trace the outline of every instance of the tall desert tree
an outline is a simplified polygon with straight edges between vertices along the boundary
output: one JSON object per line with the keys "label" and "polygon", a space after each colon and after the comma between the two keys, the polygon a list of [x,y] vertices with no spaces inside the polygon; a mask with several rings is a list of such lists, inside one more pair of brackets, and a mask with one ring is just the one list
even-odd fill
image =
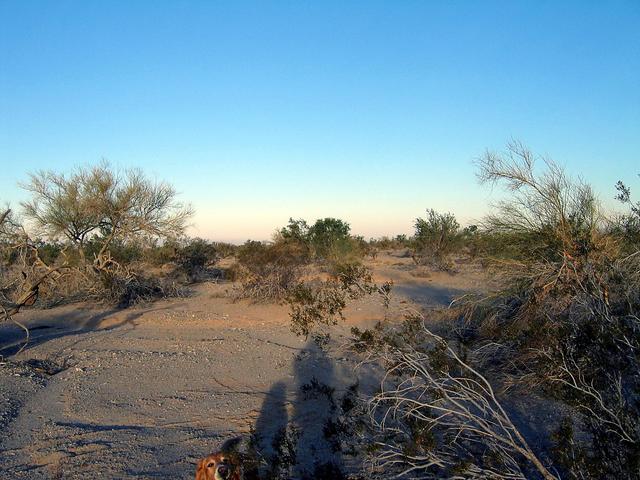
{"label": "tall desert tree", "polygon": [[39,171],[30,175],[28,182],[21,186],[31,194],[31,200],[22,203],[25,217],[52,239],[65,239],[77,247],[81,257],[87,240],[97,239],[100,246],[96,261],[104,255],[115,240],[126,242],[143,238],[169,238],[182,235],[193,212],[191,208],[176,201],[177,192],[166,182],[155,182],[149,179],[139,170],[133,169],[118,173],[104,163],[96,166],[77,169],[69,174],[46,171]]}

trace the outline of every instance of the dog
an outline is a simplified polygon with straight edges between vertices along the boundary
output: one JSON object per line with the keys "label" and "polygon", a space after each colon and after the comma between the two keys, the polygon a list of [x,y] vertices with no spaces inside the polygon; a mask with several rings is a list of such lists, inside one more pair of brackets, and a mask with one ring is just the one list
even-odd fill
{"label": "dog", "polygon": [[212,454],[202,459],[197,466],[195,480],[241,480],[241,466],[238,457],[232,453],[228,453],[221,451]]}

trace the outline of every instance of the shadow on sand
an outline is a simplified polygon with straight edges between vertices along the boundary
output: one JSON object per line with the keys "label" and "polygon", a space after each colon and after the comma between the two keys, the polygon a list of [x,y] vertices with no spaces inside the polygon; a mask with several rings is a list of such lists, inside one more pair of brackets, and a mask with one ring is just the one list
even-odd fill
{"label": "shadow on sand", "polygon": [[330,479],[337,480],[345,478],[345,458],[332,437],[331,422],[339,415],[340,400],[344,393],[355,381],[355,375],[351,367],[338,365],[314,341],[309,341],[296,358],[293,369],[294,377],[288,381],[281,380],[273,384],[265,398],[258,418],[255,424],[254,437],[255,447],[262,464],[258,477],[264,479]]}
{"label": "shadow on sand", "polygon": [[[5,322],[0,325],[0,357],[9,357],[16,354],[24,345],[23,351],[27,351],[46,342],[68,336],[77,335],[90,332],[109,331],[128,325],[135,327],[135,321],[150,310],[125,311],[127,309],[115,308],[101,310],[78,307],[72,310],[67,307],[62,313],[51,310],[43,310],[30,312],[35,313],[34,317],[25,320],[18,315],[14,317],[22,324],[29,329],[30,337],[25,347],[26,338],[24,329],[12,322]],[[102,324],[111,317],[117,317],[117,321],[109,323],[107,327]]]}

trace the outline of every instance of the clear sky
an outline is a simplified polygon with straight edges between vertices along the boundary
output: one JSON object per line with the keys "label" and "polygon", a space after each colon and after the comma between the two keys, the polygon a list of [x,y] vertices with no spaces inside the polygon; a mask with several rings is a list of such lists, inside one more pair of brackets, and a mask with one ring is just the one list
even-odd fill
{"label": "clear sky", "polygon": [[170,181],[197,210],[191,234],[221,240],[265,239],[290,217],[314,219],[331,215],[349,221],[354,232],[368,236],[411,232],[414,219],[428,208],[453,212],[465,224],[485,214],[492,192],[476,183],[472,162],[488,148],[499,150],[514,137],[538,152],[552,157],[574,174],[583,176],[611,204],[616,180],[625,179],[640,196],[640,67],[640,1],[447,1],[329,2],[63,1],[0,0],[0,201],[16,203],[25,195],[15,185],[30,171],[45,168],[64,170],[106,159],[118,167],[139,166],[152,177]]}

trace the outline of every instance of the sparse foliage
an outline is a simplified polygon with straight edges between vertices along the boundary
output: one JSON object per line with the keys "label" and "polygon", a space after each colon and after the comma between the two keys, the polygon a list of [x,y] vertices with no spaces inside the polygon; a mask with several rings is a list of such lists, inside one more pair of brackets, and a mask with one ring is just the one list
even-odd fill
{"label": "sparse foliage", "polygon": [[239,248],[237,255],[238,261],[244,272],[241,279],[242,284],[238,296],[259,301],[280,301],[284,299],[291,288],[295,286],[303,274],[307,260],[306,250],[296,242],[277,242],[270,244],[249,240]]}
{"label": "sparse foliage", "polygon": [[[470,304],[466,314],[466,334],[470,347],[485,344],[499,345],[501,354],[492,356],[491,367],[512,388],[536,388],[573,408],[578,419],[577,429],[563,429],[564,445],[574,445],[575,462],[569,465],[567,454],[557,460],[566,465],[565,477],[574,478],[636,478],[640,470],[640,426],[637,396],[640,386],[638,355],[640,336],[637,317],[640,295],[636,254],[624,254],[617,237],[608,233],[596,198],[588,185],[573,181],[553,162],[545,160],[546,170],[537,175],[534,156],[520,144],[511,144],[505,156],[487,154],[480,164],[480,180],[504,183],[512,195],[511,201],[499,203],[497,214],[488,218],[487,227],[506,236],[506,240],[523,249],[517,261],[501,264],[500,270],[507,282],[504,290],[482,302]],[[628,202],[628,189],[620,192]],[[572,431],[573,438],[565,438]],[[578,434],[587,431],[588,436]]]}
{"label": "sparse foliage", "polygon": [[615,187],[618,192],[615,198],[629,208],[629,212],[621,216],[618,220],[616,226],[623,235],[629,247],[628,250],[637,249],[640,244],[640,202],[632,202],[631,189],[621,181],[618,181]]}
{"label": "sparse foliage", "polygon": [[454,215],[450,213],[439,213],[432,209],[427,210],[428,215],[426,219],[420,218],[416,219],[413,254],[414,261],[421,265],[431,265],[443,270],[447,270],[451,268],[447,260],[447,255],[453,252],[460,244],[459,225]]}
{"label": "sparse foliage", "polygon": [[[140,244],[151,244],[154,240],[176,238],[183,233],[192,210],[177,202],[175,190],[167,183],[150,181],[140,170],[128,170],[122,173],[116,172],[105,163],[87,168],[80,168],[68,175],[51,171],[42,171],[32,174],[23,188],[31,193],[31,199],[22,204],[26,219],[51,240],[65,240],[72,249],[64,254],[68,262],[77,262],[76,277],[90,295],[96,298],[112,299],[117,295],[121,304],[129,304],[131,295],[137,292],[146,292],[141,296],[160,291],[155,287],[149,287],[147,281],[130,267],[130,262],[141,257]],[[87,253],[92,257],[90,261],[86,259]]]}
{"label": "sparse foliage", "polygon": [[102,258],[115,241],[128,242],[141,239],[178,237],[183,233],[192,210],[177,202],[175,190],[167,183],[149,181],[140,170],[128,170],[123,173],[114,172],[106,163],[89,168],[81,168],[68,175],[47,171],[41,171],[30,175],[30,180],[22,187],[32,194],[31,200],[23,203],[25,217],[39,227],[51,239],[65,238],[73,244],[83,257],[87,240],[93,239],[99,242],[100,247],[94,258],[94,266],[100,269],[104,263]]}
{"label": "sparse foliage", "polygon": [[484,228],[492,232],[507,235],[509,241],[518,243],[521,248],[521,255],[530,259],[555,261],[566,256],[578,257],[603,247],[599,233],[603,220],[599,204],[590,186],[580,181],[572,181],[558,165],[549,159],[541,159],[546,168],[540,175],[536,171],[536,156],[519,142],[513,142],[508,145],[505,155],[488,152],[478,161],[478,177],[481,182],[504,185],[511,196],[496,204],[496,213],[486,217]]}

